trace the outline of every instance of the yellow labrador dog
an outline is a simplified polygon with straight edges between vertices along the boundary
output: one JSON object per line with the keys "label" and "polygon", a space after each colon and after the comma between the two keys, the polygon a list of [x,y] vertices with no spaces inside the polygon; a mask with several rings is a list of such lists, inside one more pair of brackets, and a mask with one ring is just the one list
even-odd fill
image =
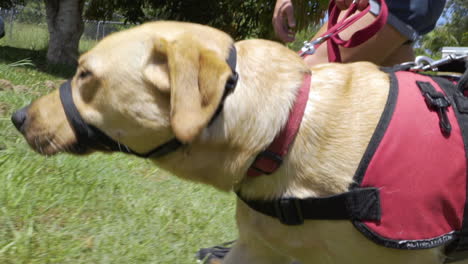
{"label": "yellow labrador dog", "polygon": [[[134,153],[145,154],[175,138],[182,144],[162,155],[150,156],[156,165],[182,178],[211,185],[223,191],[235,190],[247,199],[268,199],[291,196],[300,198],[326,196],[347,191],[364,152],[379,121],[389,93],[389,76],[370,63],[326,64],[309,69],[298,55],[280,44],[264,40],[247,40],[234,43],[227,34],[209,27],[195,24],[174,22],[153,22],[109,36],[80,58],[77,72],[69,84],[73,102],[84,121]],[[238,199],[237,206],[237,219],[239,238],[223,262],[229,264],[287,264],[296,259],[303,264],[343,263],[348,264],[419,264],[444,263],[443,247],[421,250],[401,250],[387,248],[376,244],[357,231],[350,221],[306,220],[303,225],[291,226],[282,224],[278,220],[253,210]],[[14,114],[13,121],[33,149],[47,156],[62,152],[87,154],[97,150],[116,150],[91,144],[83,145],[72,128],[63,108],[59,91],[54,91]],[[246,172],[258,153],[265,149],[274,139],[288,119],[290,109],[303,82],[304,75],[313,72],[310,92],[301,125],[293,144],[281,167],[272,175],[257,177],[246,177]],[[225,94],[226,83],[232,78],[232,70],[226,62],[233,44],[237,53],[235,70],[238,74],[237,84],[233,93]]]}

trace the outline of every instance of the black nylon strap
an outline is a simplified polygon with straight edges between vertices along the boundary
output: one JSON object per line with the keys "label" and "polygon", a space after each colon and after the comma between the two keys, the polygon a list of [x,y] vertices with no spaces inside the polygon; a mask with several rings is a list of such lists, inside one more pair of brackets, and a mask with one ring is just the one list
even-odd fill
{"label": "black nylon strap", "polygon": [[137,156],[144,158],[155,158],[163,156],[168,154],[176,150],[184,144],[178,140],[179,139],[174,138],[170,140],[152,150],[145,154],[140,154],[133,151],[131,153]]}
{"label": "black nylon strap", "polygon": [[221,101],[216,110],[213,116],[209,122],[208,125],[209,126],[213,123],[215,119],[219,116],[223,109],[225,100],[229,94],[230,95],[234,91],[237,84],[238,78],[238,74],[236,71],[237,58],[237,54],[236,50],[234,46],[233,45],[230,49],[228,58],[226,61],[229,66],[231,69],[232,73],[230,77],[229,77],[225,86]]}
{"label": "black nylon strap", "polygon": [[[467,69],[462,76],[459,81],[457,85],[457,88],[461,93],[465,93],[468,89],[468,69]],[[466,63],[468,66],[468,59]]]}
{"label": "black nylon strap", "polygon": [[75,105],[73,99],[71,87],[71,81],[69,80],[62,84],[59,91],[61,102],[65,112],[67,119],[72,127],[75,133],[75,135],[78,141],[88,143],[88,140],[92,134],[87,123],[85,123]]}
{"label": "black nylon strap", "polygon": [[[468,112],[468,100],[466,95],[464,94],[468,92],[468,70],[466,70],[464,74],[461,77],[456,86],[457,86],[457,91],[460,91],[457,93],[455,93],[454,98],[459,111],[462,113],[467,114]],[[467,63],[468,65],[468,60]]]}
{"label": "black nylon strap", "polygon": [[[67,119],[71,126],[74,132],[77,139],[79,152],[83,151],[84,152],[88,146],[92,146],[97,149],[112,151],[119,148],[114,142],[113,140],[96,128],[87,124],[82,118],[74,103],[72,93],[71,84],[70,80],[60,86],[60,91],[59,91],[61,102],[65,112]],[[122,151],[124,152],[128,152],[128,148],[123,148]]]}
{"label": "black nylon strap", "polygon": [[379,221],[381,216],[381,211],[379,193],[378,188],[357,188],[347,192],[335,195],[324,197],[318,197],[301,199],[297,198],[282,198],[268,201],[262,200],[251,200],[243,198],[240,193],[236,193],[238,197],[251,208],[259,212],[272,217],[278,218],[280,222],[286,225],[299,225],[303,224],[304,220],[310,220],[314,219],[321,220],[358,220]]}

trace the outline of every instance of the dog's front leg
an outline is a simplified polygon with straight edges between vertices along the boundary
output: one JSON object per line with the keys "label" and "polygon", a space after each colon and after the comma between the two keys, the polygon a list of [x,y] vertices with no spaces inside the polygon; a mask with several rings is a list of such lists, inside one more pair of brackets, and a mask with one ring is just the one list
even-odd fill
{"label": "dog's front leg", "polygon": [[277,252],[265,245],[264,242],[253,239],[250,236],[248,240],[240,238],[233,246],[231,250],[225,258],[222,264],[290,264],[292,261],[292,259],[286,256],[281,255]]}

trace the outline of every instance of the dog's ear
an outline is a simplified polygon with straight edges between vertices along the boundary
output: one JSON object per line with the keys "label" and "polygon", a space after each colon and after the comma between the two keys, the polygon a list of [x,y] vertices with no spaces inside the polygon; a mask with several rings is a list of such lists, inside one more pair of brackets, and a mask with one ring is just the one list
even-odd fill
{"label": "dog's ear", "polygon": [[[168,42],[162,41],[156,44],[153,53],[154,61],[163,63],[166,58],[167,62],[167,68],[158,66],[158,70],[145,70],[146,79],[153,80],[161,91],[167,90],[170,91],[171,104],[171,125],[176,137],[183,142],[191,142],[207,125],[213,116],[221,100],[226,82],[232,72],[224,58],[212,50],[205,48],[192,34],[183,34],[175,40]],[[153,76],[149,77],[150,71]],[[164,73],[165,70],[169,72]]]}

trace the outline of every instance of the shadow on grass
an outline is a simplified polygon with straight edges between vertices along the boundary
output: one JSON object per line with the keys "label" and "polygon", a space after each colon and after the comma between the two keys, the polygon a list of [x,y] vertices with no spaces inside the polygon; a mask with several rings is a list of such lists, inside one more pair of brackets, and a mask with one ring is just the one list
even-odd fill
{"label": "shadow on grass", "polygon": [[[47,63],[46,58],[46,50],[33,50],[21,48],[12,47],[8,46],[0,46],[0,63],[10,64],[25,59],[30,59],[33,64],[35,65],[34,69],[52,75],[62,78],[67,79],[73,76],[76,70],[75,66],[52,64]],[[32,67],[30,66],[24,66],[27,67]]]}

